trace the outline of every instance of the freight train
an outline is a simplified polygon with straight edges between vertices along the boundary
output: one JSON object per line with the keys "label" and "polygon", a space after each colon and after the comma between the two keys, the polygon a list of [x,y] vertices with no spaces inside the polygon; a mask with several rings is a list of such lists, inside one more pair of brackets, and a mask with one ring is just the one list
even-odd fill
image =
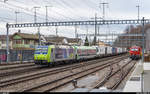
{"label": "freight train", "polygon": [[67,62],[73,62],[85,60],[90,59],[102,57],[114,55],[121,54],[126,52],[126,48],[113,47],[107,46],[99,46],[101,47],[97,46],[73,46],[57,45],[51,45],[49,46],[40,46],[36,47],[34,55],[34,60],[35,64],[40,65],[54,65],[58,63]]}
{"label": "freight train", "polygon": [[130,58],[133,60],[137,60],[141,58],[142,54],[142,48],[138,46],[133,46],[130,48],[129,55],[130,53]]}

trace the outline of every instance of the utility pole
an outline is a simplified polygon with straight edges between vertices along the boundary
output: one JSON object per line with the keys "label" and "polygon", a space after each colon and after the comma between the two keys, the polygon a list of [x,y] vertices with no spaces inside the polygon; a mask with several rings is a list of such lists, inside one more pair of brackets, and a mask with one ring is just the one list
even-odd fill
{"label": "utility pole", "polygon": [[89,34],[88,31],[89,33],[89,29],[87,24],[86,29],[86,36],[88,40],[89,46],[90,46]]}
{"label": "utility pole", "polygon": [[144,56],[145,44],[145,38],[144,34],[145,36],[144,31],[145,31],[144,28],[145,22],[145,18],[143,16],[142,23],[142,37],[143,35],[142,40],[142,46],[143,44],[142,49],[142,62],[144,62]]}
{"label": "utility pole", "polygon": [[[100,5],[100,9],[102,4],[103,10],[103,20],[105,20],[105,7],[107,4],[107,7],[109,3],[103,2],[104,3],[99,3]],[[105,41],[107,44],[107,35],[106,37],[106,41]]]}
{"label": "utility pole", "polygon": [[16,11],[15,10],[16,20],[16,25],[17,23],[17,14],[21,13]]}
{"label": "utility pole", "polygon": [[77,33],[77,25],[75,25],[75,38],[78,38]]}
{"label": "utility pole", "polygon": [[46,24],[48,21],[48,7],[53,7],[51,6],[45,6],[46,10]]}
{"label": "utility pole", "polygon": [[37,21],[36,9],[41,8],[39,7],[34,7],[35,11],[34,9],[34,23],[38,22]]}
{"label": "utility pole", "polygon": [[114,37],[114,33],[116,32],[112,32],[112,45],[113,47],[114,39],[113,40]]}
{"label": "utility pole", "polygon": [[103,6],[103,21],[105,18],[105,5],[108,5],[110,3],[106,3],[104,2],[99,4]]}
{"label": "utility pole", "polygon": [[103,19],[100,17],[98,18],[97,15],[97,13],[95,13],[95,17],[90,19],[95,19],[95,31],[94,42],[95,42],[94,45],[96,45],[97,37],[97,19],[99,19]]}
{"label": "utility pole", "polygon": [[89,40],[89,29],[87,24],[86,29],[86,35],[88,38]]}
{"label": "utility pole", "polygon": [[89,30],[88,26],[86,26],[86,30],[87,36],[90,35],[88,34]]}
{"label": "utility pole", "polygon": [[97,13],[95,13],[95,37],[94,35],[95,39],[95,43],[94,43],[96,46],[97,36]]}
{"label": "utility pole", "polygon": [[56,36],[58,36],[58,27],[56,25]]}
{"label": "utility pole", "polygon": [[[142,49],[142,68],[143,66],[144,62],[144,58],[145,44],[145,35],[144,37],[145,33],[144,35],[145,31],[144,33],[145,29],[144,30],[145,26],[145,18],[143,16],[142,23],[142,37],[143,35],[142,40],[142,46],[143,44]],[[144,88],[143,75],[143,71],[141,74],[141,92],[144,92]]]}
{"label": "utility pole", "polygon": [[100,26],[98,24],[98,36],[100,33]]}
{"label": "utility pole", "polygon": [[7,36],[6,34],[7,38],[6,36],[7,49],[7,64],[9,61],[9,53],[10,55],[9,48],[9,27],[7,22],[6,26],[7,30]]}
{"label": "utility pole", "polygon": [[139,18],[140,14],[140,6],[139,5],[135,6],[138,8],[138,21],[140,17]]}
{"label": "utility pole", "polygon": [[4,0],[4,4],[5,3],[9,0]]}
{"label": "utility pole", "polygon": [[39,45],[41,45],[41,36],[40,31],[40,27],[38,27],[38,31],[39,41]]}

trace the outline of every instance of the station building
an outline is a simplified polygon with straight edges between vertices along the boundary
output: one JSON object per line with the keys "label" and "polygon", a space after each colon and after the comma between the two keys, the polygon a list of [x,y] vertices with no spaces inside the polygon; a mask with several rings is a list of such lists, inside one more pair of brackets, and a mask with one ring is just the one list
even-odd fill
{"label": "station building", "polygon": [[37,44],[38,46],[39,40],[39,36],[38,35],[23,33],[18,32],[14,34],[13,34],[11,38],[12,38],[12,45],[13,43],[12,48],[15,49],[26,49],[30,50],[34,49]]}

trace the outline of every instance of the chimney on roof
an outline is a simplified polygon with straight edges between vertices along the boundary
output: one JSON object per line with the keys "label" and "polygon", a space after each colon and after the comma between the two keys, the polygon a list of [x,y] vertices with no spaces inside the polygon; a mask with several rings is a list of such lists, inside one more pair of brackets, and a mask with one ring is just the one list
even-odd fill
{"label": "chimney on roof", "polygon": [[19,28],[18,33],[21,33],[21,30]]}

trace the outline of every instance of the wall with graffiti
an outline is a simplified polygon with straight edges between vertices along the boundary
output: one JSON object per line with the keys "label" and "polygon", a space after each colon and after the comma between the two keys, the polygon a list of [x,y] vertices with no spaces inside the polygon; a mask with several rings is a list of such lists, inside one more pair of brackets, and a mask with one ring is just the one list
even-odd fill
{"label": "wall with graffiti", "polygon": [[[24,61],[35,60],[33,59],[34,57],[34,50],[10,50],[9,61],[11,62],[20,61]],[[7,58],[7,51],[5,50],[0,50],[0,64],[2,62],[6,62]]]}

